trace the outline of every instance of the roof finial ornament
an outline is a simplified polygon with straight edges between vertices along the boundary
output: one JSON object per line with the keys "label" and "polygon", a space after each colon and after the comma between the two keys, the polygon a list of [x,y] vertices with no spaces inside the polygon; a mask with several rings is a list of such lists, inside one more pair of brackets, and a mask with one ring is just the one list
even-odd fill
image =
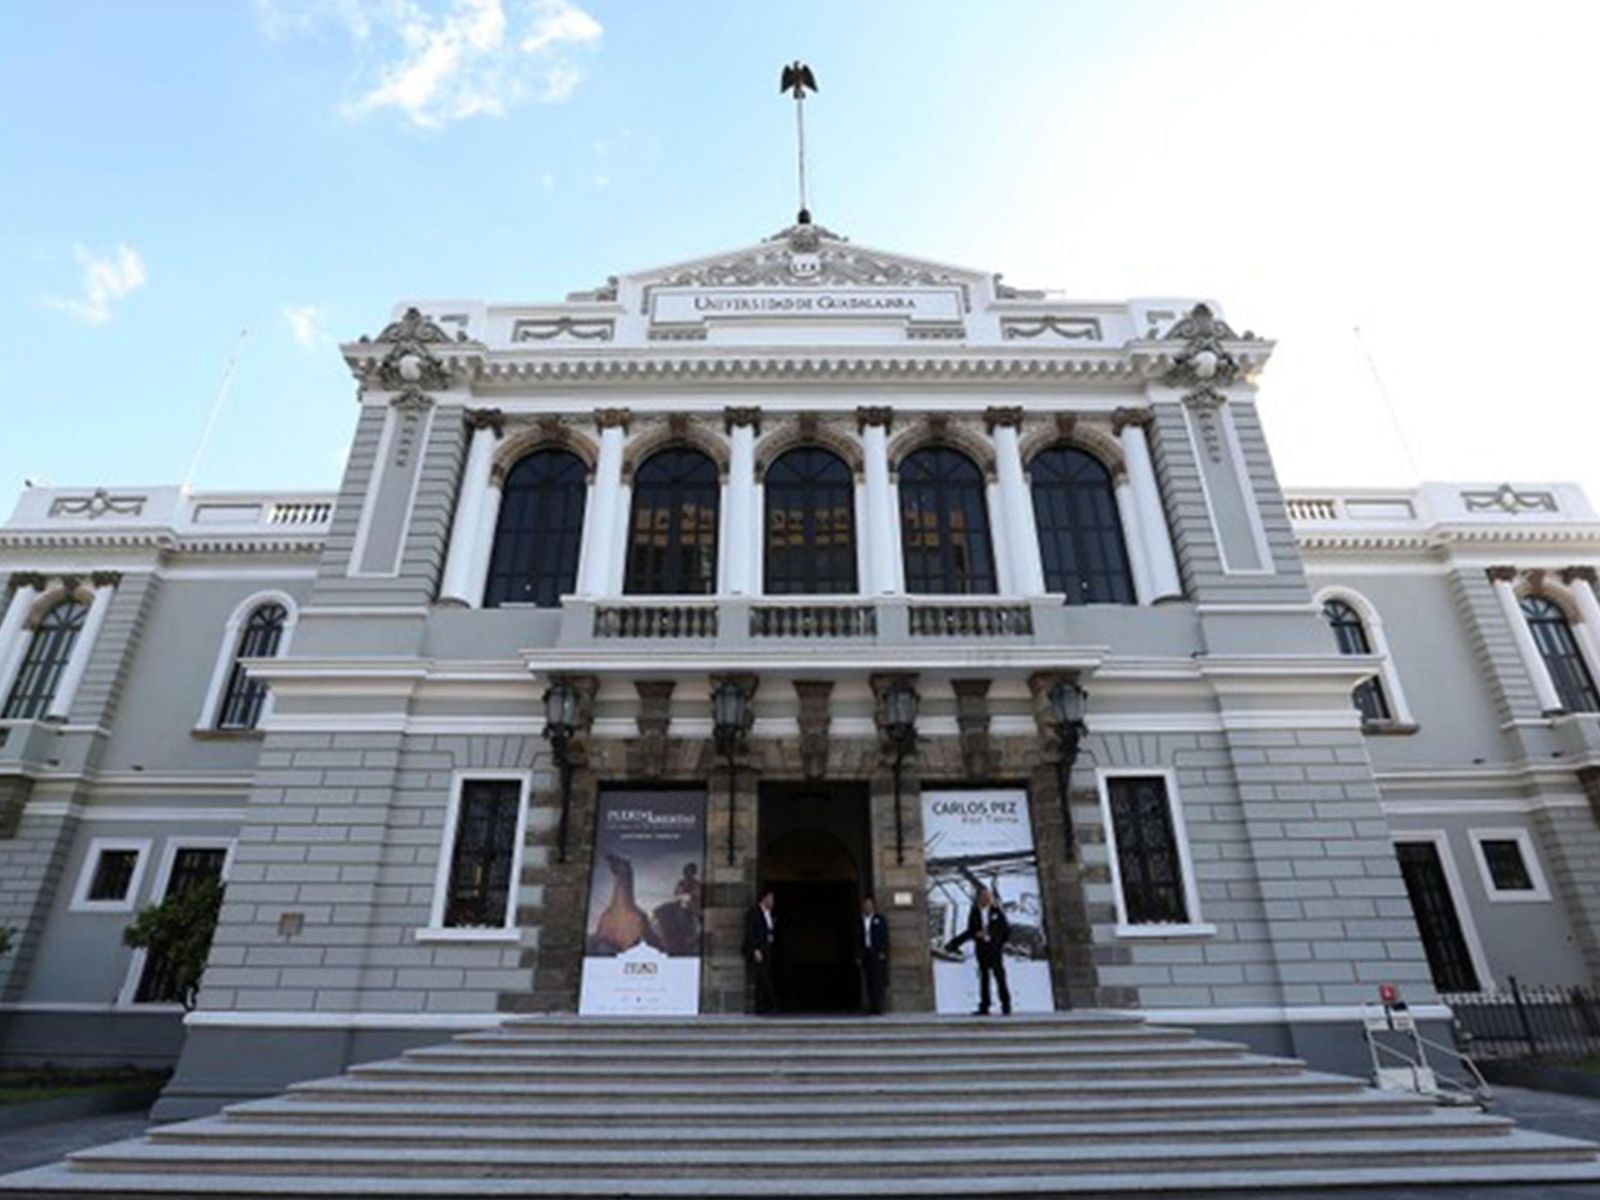
{"label": "roof finial ornament", "polygon": [[805,63],[797,60],[781,69],[780,92],[792,95],[796,103],[796,112],[799,204],[797,223],[802,226],[810,226],[811,216],[807,202],[804,118],[804,103],[807,91],[816,92],[818,88],[814,74]]}

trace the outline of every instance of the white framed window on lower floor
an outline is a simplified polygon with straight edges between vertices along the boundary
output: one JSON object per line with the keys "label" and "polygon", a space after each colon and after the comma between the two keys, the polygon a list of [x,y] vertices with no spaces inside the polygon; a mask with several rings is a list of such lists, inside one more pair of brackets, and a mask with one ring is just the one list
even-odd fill
{"label": "white framed window on lower floor", "polygon": [[134,910],[150,855],[152,842],[148,839],[95,838],[91,842],[79,873],[69,910],[73,913],[129,913]]}
{"label": "white framed window on lower floor", "polygon": [[[208,882],[226,883],[230,871],[235,843],[234,838],[179,835],[166,840],[151,892],[151,903],[159,903]],[[142,948],[133,952],[127,976],[118,999],[118,1005],[177,1007],[184,1000],[174,966],[160,955],[152,955]]]}
{"label": "white framed window on lower floor", "polygon": [[1164,937],[1209,936],[1217,930],[1203,921],[1180,799],[1172,771],[1156,768],[1113,768],[1096,772],[1120,937]]}
{"label": "white framed window on lower floor", "polygon": [[444,824],[429,926],[415,932],[418,941],[518,941],[521,936],[516,924],[517,891],[521,873],[531,777],[528,771],[475,770],[459,772],[453,777]]}
{"label": "white framed window on lower floor", "polygon": [[1527,829],[1514,828],[1469,829],[1469,838],[1487,897],[1495,902],[1549,902],[1552,896]]}

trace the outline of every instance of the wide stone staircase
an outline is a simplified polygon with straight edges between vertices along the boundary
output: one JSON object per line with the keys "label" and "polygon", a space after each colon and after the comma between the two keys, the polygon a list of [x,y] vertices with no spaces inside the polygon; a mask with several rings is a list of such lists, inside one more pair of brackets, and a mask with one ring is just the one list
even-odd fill
{"label": "wide stone staircase", "polygon": [[1590,1144],[1519,1129],[1503,1119],[1366,1087],[1357,1081],[1121,1015],[1087,1013],[983,1020],[965,1018],[612,1020],[530,1017],[294,1087],[280,1097],[236,1104],[216,1116],[155,1128],[147,1137],[79,1152],[65,1162],[0,1178],[0,1196],[456,1197],[469,1196],[1024,1196],[1483,1183],[1600,1181],[1600,1159]]}

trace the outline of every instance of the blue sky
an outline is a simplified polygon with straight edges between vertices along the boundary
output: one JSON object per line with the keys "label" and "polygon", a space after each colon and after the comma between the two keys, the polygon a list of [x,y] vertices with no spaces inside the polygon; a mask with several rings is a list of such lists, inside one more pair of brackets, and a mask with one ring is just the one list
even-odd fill
{"label": "blue sky", "polygon": [[[1286,482],[1388,483],[1427,478],[1575,478],[1600,496],[1589,282],[1600,276],[1592,124],[1600,89],[1590,62],[1599,6],[1321,3],[682,3],[585,0],[0,1],[0,297],[10,354],[0,417],[0,512],[27,477],[59,484],[152,484],[184,478],[238,330],[248,328],[230,397],[194,481],[197,487],[331,488],[354,417],[353,389],[333,342],[377,330],[401,298],[553,299],[614,273],[752,241],[792,218],[792,109],[775,90],[780,63],[799,56],[813,64],[823,89],[809,110],[817,220],[866,244],[1004,272],[1010,281],[1090,298],[1192,294],[1218,297],[1238,324],[1281,340],[1262,402]],[[1411,447],[1403,449],[1351,331],[1362,324]]]}

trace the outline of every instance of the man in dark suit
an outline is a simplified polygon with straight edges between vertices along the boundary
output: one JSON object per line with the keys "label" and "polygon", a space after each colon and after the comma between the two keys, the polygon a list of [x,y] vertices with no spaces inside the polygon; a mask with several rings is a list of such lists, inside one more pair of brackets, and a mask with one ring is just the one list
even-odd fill
{"label": "man in dark suit", "polygon": [[1003,1015],[1011,1015],[1011,1001],[1004,964],[1004,948],[1009,935],[1009,923],[1003,911],[994,901],[993,893],[987,888],[980,888],[974,905],[969,914],[967,932],[949,941],[947,948],[953,951],[966,941],[974,942],[979,976],[980,1003],[974,1015],[988,1015],[991,1005],[990,976],[994,978]]}
{"label": "man in dark suit", "polygon": [[769,887],[761,891],[757,902],[747,913],[742,951],[749,965],[755,987],[755,1010],[757,1014],[770,1014],[778,1008],[773,965],[773,952],[775,944],[774,893]]}
{"label": "man in dark suit", "polygon": [[860,919],[855,932],[855,956],[863,972],[869,1014],[880,1015],[885,1011],[885,998],[888,979],[888,927],[885,918],[876,911],[874,898],[868,894],[861,902]]}

